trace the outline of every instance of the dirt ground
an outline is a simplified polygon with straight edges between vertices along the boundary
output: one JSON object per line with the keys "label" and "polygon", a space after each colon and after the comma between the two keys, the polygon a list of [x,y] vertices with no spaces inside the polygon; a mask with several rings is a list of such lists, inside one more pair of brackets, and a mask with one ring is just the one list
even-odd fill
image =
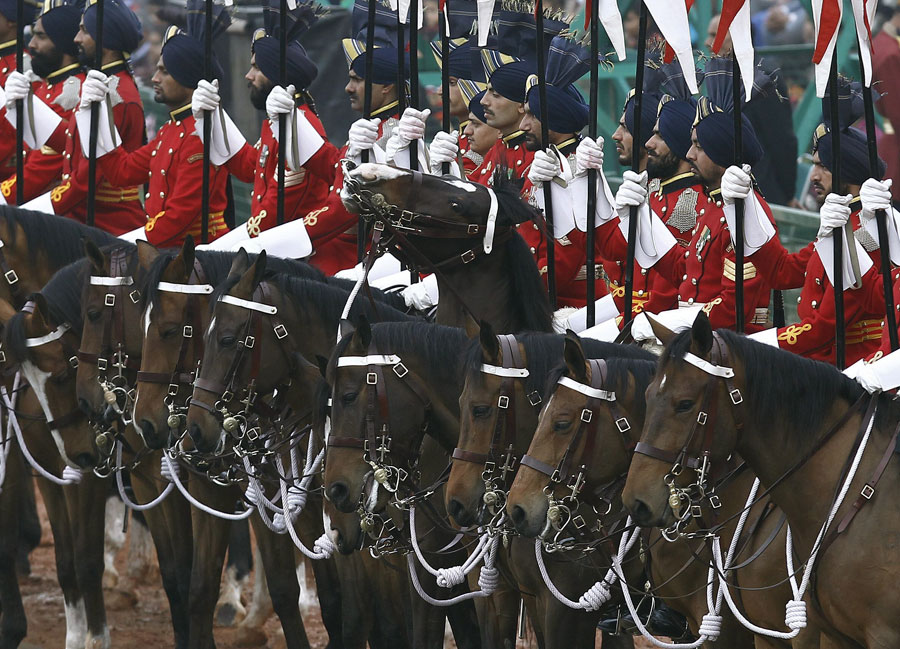
{"label": "dirt ground", "polygon": [[[150,647],[157,649],[174,646],[168,604],[160,583],[155,565],[145,580],[137,581],[126,576],[125,562],[128,549],[127,543],[115,561],[121,579],[116,587],[105,591],[107,618],[110,629],[112,648]],[[43,529],[41,545],[31,554],[31,576],[19,578],[28,622],[28,633],[21,649],[56,649],[65,645],[65,624],[62,595],[56,580],[53,541],[46,515],[38,492],[38,507]],[[282,649],[285,645],[277,618],[273,616],[268,619],[261,632],[247,632],[239,628],[216,626],[215,636],[218,649],[245,649],[251,647],[265,647],[269,649]],[[317,606],[311,606],[304,614],[304,621],[311,646],[316,649],[325,648],[328,640]],[[252,581],[244,586],[244,604],[249,605],[252,588]],[[634,646],[638,649],[648,649],[653,645],[638,638]],[[536,646],[526,640],[519,643],[520,649]],[[455,648],[455,643],[449,637],[445,646],[449,649]],[[312,571],[306,570],[311,581]]]}

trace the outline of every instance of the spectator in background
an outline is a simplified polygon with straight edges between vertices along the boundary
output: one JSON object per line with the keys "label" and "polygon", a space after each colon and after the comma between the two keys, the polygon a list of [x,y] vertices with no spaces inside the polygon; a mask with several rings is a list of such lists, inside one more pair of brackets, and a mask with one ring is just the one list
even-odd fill
{"label": "spectator in background", "polygon": [[[761,97],[745,107],[744,113],[751,122],[762,146],[767,155],[754,166],[754,175],[767,202],[771,204],[789,205],[794,197],[797,171],[797,139],[793,129],[792,110],[790,102],[780,97],[787,97],[787,88],[781,76],[776,75],[776,95]],[[719,22],[719,15],[714,15],[710,21],[707,32],[706,48],[711,50]],[[732,49],[732,43],[730,35],[725,38],[720,54],[724,56],[730,56]],[[770,66],[768,61],[759,60],[758,64],[768,71],[774,70],[774,66]]]}
{"label": "spectator in background", "polygon": [[887,172],[886,177],[894,181],[891,190],[894,203],[900,201],[900,136],[895,130],[900,127],[900,12],[897,7],[889,8],[882,6],[878,13],[885,12],[885,21],[881,29],[873,38],[874,55],[873,60],[873,74],[878,90],[882,96],[875,106],[884,118],[883,125],[883,132],[878,142],[879,154],[887,162]]}
{"label": "spectator in background", "polygon": [[[640,18],[640,4],[641,0],[634,0],[623,14],[623,27],[625,39],[625,46],[629,49],[636,49],[638,41]],[[652,17],[648,12],[647,27],[647,38],[648,44],[656,41],[662,38],[661,34]]]}

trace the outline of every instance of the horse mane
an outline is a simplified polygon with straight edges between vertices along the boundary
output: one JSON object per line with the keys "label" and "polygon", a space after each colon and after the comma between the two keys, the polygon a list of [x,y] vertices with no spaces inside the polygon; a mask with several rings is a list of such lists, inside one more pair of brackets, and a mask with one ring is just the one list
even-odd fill
{"label": "horse mane", "polygon": [[[746,412],[763,413],[769,422],[778,417],[785,423],[785,429],[797,431],[799,435],[809,435],[820,426],[836,400],[842,399],[852,403],[864,394],[864,389],[855,381],[847,377],[830,364],[809,359],[757,342],[726,329],[718,329],[718,333],[744,368],[746,389],[742,391]],[[690,329],[678,334],[664,352],[664,362],[674,359],[681,360],[690,349],[692,339]]]}
{"label": "horse mane", "polygon": [[[459,328],[440,325],[421,320],[406,320],[408,321],[379,322],[372,325],[372,339],[380,353],[396,354],[402,359],[408,354],[427,357],[431,363],[428,376],[424,378],[435,385],[456,385],[461,381],[463,360],[459,352],[467,339],[465,332]],[[337,358],[344,353],[353,336],[348,335],[343,337],[336,347],[330,362],[332,371]]]}
{"label": "horse mane", "polygon": [[[547,378],[559,364],[563,356],[565,335],[536,332],[516,333],[516,339],[524,347],[526,358],[526,366],[529,371],[527,386],[529,392],[536,391],[543,396],[549,393],[558,380],[559,374],[549,383]],[[650,361],[655,361],[654,355],[636,346],[611,343],[585,338],[581,342],[586,358],[623,358]],[[479,376],[483,361],[480,340],[470,340],[465,355],[465,367],[469,375]]]}
{"label": "horse mane", "polygon": [[114,236],[100,229],[88,226],[69,218],[23,209],[14,206],[2,205],[0,209],[0,217],[8,223],[9,239],[8,244],[15,244],[18,234],[18,226],[23,229],[29,249],[44,249],[49,257],[62,263],[72,262],[84,256],[83,240],[88,239],[100,246],[108,245],[120,240]]}
{"label": "horse mane", "polygon": [[513,306],[515,317],[521,324],[521,329],[529,331],[552,332],[552,312],[547,291],[542,281],[531,252],[523,238],[517,232],[505,243],[508,261],[508,275],[510,282],[510,293],[513,298]]}

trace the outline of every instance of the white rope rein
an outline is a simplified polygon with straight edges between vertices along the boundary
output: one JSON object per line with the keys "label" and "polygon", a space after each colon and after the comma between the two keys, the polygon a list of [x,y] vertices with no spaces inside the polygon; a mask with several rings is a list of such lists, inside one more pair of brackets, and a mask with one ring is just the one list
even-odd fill
{"label": "white rope rein", "polygon": [[192,496],[182,482],[180,474],[180,467],[174,463],[167,450],[163,452],[162,461],[161,472],[165,471],[164,477],[172,481],[187,501],[193,506],[203,512],[221,519],[234,521],[249,518],[257,508],[251,507],[240,513],[232,513],[222,512],[202,503]]}
{"label": "white rope rein", "polygon": [[[121,470],[116,470],[116,482],[120,498],[127,507],[135,511],[146,511],[155,507],[165,500],[168,495],[173,491],[175,487],[170,478],[168,483],[158,496],[146,504],[139,504],[131,500],[127,495],[124,487],[124,483]],[[117,441],[117,458],[116,463],[117,467],[122,467],[122,443]],[[168,480],[165,462],[161,458],[161,475]]]}

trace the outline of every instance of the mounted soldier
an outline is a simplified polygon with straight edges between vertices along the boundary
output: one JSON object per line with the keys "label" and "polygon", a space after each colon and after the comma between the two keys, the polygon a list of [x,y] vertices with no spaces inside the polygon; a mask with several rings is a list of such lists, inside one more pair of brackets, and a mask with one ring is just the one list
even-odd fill
{"label": "mounted soldier", "polygon": [[[0,86],[5,88],[9,75],[16,70],[17,34],[18,28],[17,21],[17,5],[21,4],[24,12],[24,23],[30,25],[35,21],[41,9],[41,3],[35,0],[20,3],[14,0],[1,0],[0,5]],[[0,94],[0,144],[0,183],[16,173],[15,153],[16,143],[15,126],[9,123],[5,118],[5,102]]]}

